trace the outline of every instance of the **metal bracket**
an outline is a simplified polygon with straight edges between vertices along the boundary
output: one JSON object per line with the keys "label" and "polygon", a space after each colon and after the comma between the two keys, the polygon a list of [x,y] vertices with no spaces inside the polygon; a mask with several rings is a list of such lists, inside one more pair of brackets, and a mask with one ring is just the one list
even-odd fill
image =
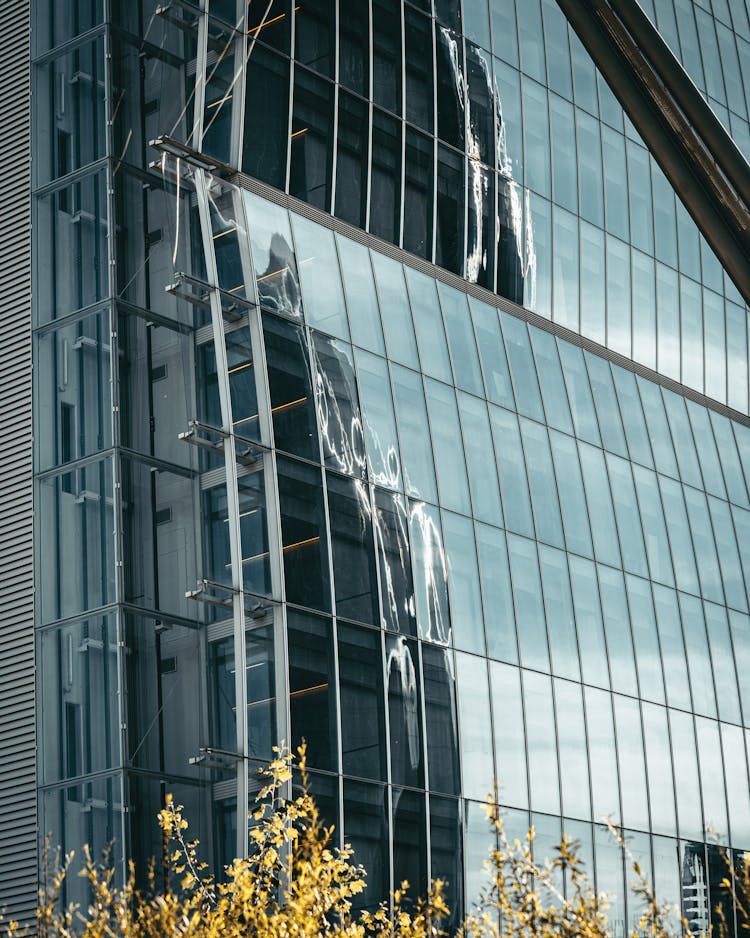
{"label": "metal bracket", "polygon": [[221,299],[222,315],[225,321],[235,323],[241,320],[246,311],[253,308],[255,304],[247,299],[235,295],[219,288],[214,288],[204,281],[184,272],[179,271],[175,273],[173,282],[165,286],[165,292],[178,298],[183,299],[204,310],[210,310],[210,294],[215,289]]}

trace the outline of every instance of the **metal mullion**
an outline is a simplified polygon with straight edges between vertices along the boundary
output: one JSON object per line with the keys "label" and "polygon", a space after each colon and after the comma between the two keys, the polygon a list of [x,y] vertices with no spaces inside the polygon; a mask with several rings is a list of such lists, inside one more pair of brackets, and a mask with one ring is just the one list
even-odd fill
{"label": "metal mullion", "polygon": [[[204,11],[199,20],[196,48],[196,70],[193,103],[193,128],[187,139],[187,143],[192,144],[195,149],[201,150],[202,146],[204,117],[207,58],[208,30],[209,22],[207,13],[205,12],[206,0],[201,0]],[[201,184],[196,173],[196,189]],[[209,218],[208,234],[211,231]]]}
{"label": "metal mullion", "polygon": [[406,75],[405,52],[405,14],[403,2],[400,6],[400,47],[401,51],[400,62],[401,73],[400,77],[401,87],[401,104],[400,127],[401,145],[400,150],[401,154],[399,192],[399,220],[396,235],[396,242],[399,246],[403,245],[405,199],[406,192],[405,188],[406,172],[405,168],[406,156]]}
{"label": "metal mullion", "polygon": [[429,261],[434,263],[436,252],[436,248],[438,221],[437,201],[438,187],[438,155],[439,151],[438,144],[437,71],[437,61],[434,10],[430,14],[431,51],[432,57],[433,113],[432,138],[433,155],[432,164],[432,211],[431,215],[432,221],[431,244],[429,255]]}
{"label": "metal mullion", "polygon": [[284,192],[289,192],[291,176],[292,136],[294,101],[294,94],[296,61],[295,57],[296,41],[296,9],[293,4],[290,13],[290,46],[289,73],[287,128],[286,153],[284,179]]}
{"label": "metal mullion", "polygon": [[[234,639],[236,727],[237,765],[237,852],[240,857],[246,855],[249,835],[248,816],[247,661],[244,622],[244,598],[237,467],[222,306],[217,288],[213,288],[210,295],[210,301],[219,394],[224,428],[227,434],[223,441],[225,467],[230,553]],[[210,183],[203,170],[195,170],[195,184],[207,273],[210,282],[217,283],[218,277],[213,247],[208,188]]]}
{"label": "metal mullion", "polygon": [[368,91],[367,114],[367,166],[365,212],[365,230],[370,231],[370,208],[372,188],[372,151],[373,129],[373,76],[374,68],[373,64],[374,54],[373,19],[372,0],[368,0]]}
{"label": "metal mullion", "polygon": [[[244,208],[244,196],[242,190],[238,189],[233,192],[236,219],[244,236],[238,238],[247,296],[252,296],[257,304],[249,311],[248,322],[255,377],[261,440],[270,449],[263,455],[264,486],[269,554],[271,563],[272,595],[282,600],[280,606],[274,606],[273,617],[274,641],[274,668],[277,733],[280,739],[291,739],[291,726],[287,628],[287,616],[283,557],[280,502],[270,391],[261,308],[257,301],[257,289],[248,220]],[[284,790],[286,798],[291,796],[291,783],[286,783]]]}
{"label": "metal mullion", "polygon": [[235,60],[235,67],[233,79],[234,86],[232,104],[230,152],[229,164],[241,168],[243,151],[246,87],[246,77],[248,56],[247,47],[248,42],[247,27],[247,0],[237,0],[235,29],[241,34],[233,40]]}

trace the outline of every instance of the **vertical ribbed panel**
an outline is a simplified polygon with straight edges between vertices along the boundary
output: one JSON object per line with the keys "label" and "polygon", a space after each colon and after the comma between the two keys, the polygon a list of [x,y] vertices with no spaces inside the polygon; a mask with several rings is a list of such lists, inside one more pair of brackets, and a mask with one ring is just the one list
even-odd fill
{"label": "vertical ribbed panel", "polygon": [[37,876],[33,582],[32,479],[30,161],[30,0],[0,0],[0,148],[3,170],[0,176],[0,904],[14,918],[29,921],[35,909]]}

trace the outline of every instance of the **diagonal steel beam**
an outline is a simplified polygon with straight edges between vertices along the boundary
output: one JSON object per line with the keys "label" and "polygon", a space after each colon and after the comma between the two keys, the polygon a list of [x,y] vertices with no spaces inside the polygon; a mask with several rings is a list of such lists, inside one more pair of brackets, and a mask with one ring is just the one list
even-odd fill
{"label": "diagonal steel beam", "polygon": [[635,0],[556,0],[653,155],[746,302],[750,305],[750,165]]}

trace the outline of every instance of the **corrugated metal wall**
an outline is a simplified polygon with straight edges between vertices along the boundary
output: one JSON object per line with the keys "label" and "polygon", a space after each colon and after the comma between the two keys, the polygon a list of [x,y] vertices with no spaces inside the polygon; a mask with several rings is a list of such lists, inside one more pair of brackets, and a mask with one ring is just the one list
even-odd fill
{"label": "corrugated metal wall", "polygon": [[30,0],[0,0],[0,271],[0,907],[5,906],[11,917],[29,921],[35,908],[37,859],[35,757],[33,591],[31,370],[30,41]]}

